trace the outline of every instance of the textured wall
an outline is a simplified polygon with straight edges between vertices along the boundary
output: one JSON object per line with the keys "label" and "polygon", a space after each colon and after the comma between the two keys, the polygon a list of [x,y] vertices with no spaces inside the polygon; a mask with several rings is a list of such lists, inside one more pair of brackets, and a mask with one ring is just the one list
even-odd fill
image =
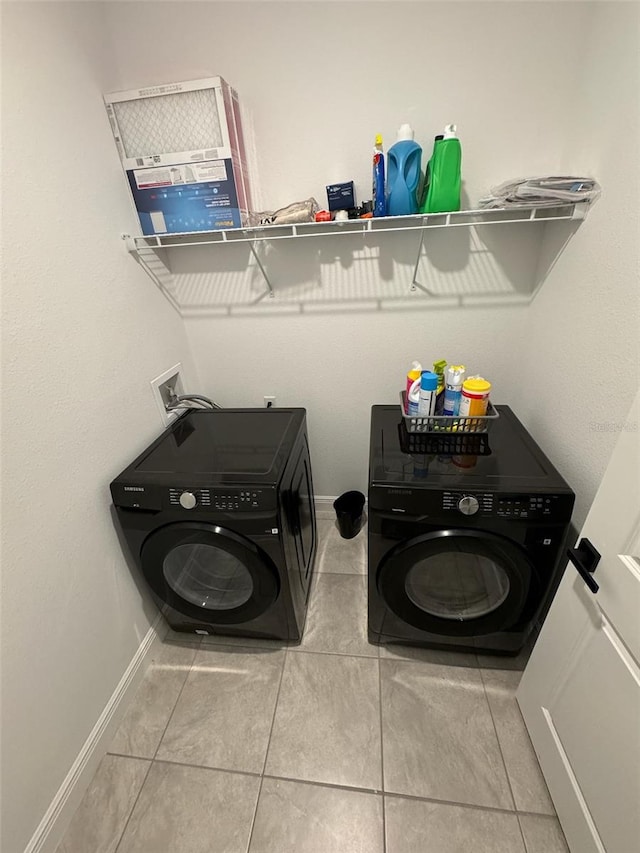
{"label": "textured wall", "polygon": [[603,186],[602,196],[549,276],[529,311],[526,340],[522,341],[524,380],[513,393],[523,420],[561,468],[577,494],[574,524],[582,525],[638,387],[640,375],[639,205],[640,191],[639,136],[640,66],[637,35],[640,30],[640,8],[636,3],[595,4],[590,37],[586,40],[576,105],[576,120],[567,139],[576,173],[596,175]]}
{"label": "textured wall", "polygon": [[20,853],[32,835],[156,615],[125,562],[111,521],[108,483],[160,430],[160,421],[148,380],[180,360],[191,367],[182,321],[124,250],[118,234],[132,225],[131,214],[101,97],[107,60],[101,9],[95,4],[3,4],[3,112],[2,437],[2,842],[2,853]]}

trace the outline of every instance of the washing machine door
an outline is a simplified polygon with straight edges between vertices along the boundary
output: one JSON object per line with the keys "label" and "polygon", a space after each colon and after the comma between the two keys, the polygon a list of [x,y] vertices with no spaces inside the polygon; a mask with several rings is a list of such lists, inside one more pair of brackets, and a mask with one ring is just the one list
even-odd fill
{"label": "washing machine door", "polygon": [[280,589],[277,571],[268,555],[247,538],[217,525],[194,522],[179,522],[162,527],[149,536],[142,547],[141,564],[146,579],[159,598],[184,615],[213,624],[237,624],[249,621],[261,615],[276,601]]}
{"label": "washing machine door", "polygon": [[477,636],[507,629],[518,621],[526,601],[534,570],[525,553],[518,545],[498,535],[477,530],[451,529],[425,534],[402,543],[390,552],[380,565],[377,577],[378,591],[389,608],[406,623],[428,632],[445,636]]}

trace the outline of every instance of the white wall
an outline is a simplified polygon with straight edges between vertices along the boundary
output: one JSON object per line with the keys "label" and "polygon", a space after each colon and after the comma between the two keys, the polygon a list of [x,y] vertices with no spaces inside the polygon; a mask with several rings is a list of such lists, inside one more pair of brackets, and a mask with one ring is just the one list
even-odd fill
{"label": "white wall", "polygon": [[[491,376],[499,403],[510,401],[579,493],[579,523],[611,450],[610,434],[584,429],[592,420],[617,422],[625,412],[625,388],[637,379],[636,309],[637,157],[637,99],[633,7],[620,4],[552,3],[388,3],[217,3],[3,4],[4,139],[3,412],[3,853],[22,850],[148,628],[153,612],[122,557],[109,515],[108,482],[160,428],[147,381],[179,359],[186,365],[191,387],[199,386],[187,343],[193,346],[202,389],[226,405],[258,405],[263,395],[275,393],[279,404],[308,407],[317,492],[324,495],[366,486],[369,405],[394,400],[409,361],[415,357],[461,359]],[[409,119],[428,156],[432,136],[449,120],[457,120],[462,135],[466,196],[472,204],[494,183],[525,172],[593,171],[606,190],[529,308],[510,299],[536,285],[530,262],[541,238],[550,251],[558,231],[515,230],[470,237],[435,235],[421,279],[449,294],[452,281],[466,294],[495,288],[499,297],[462,308],[408,300],[414,238],[381,239],[368,252],[350,239],[276,249],[270,268],[279,273],[276,299],[251,305],[261,288],[241,249],[227,257],[174,259],[183,293],[195,306],[203,295],[216,303],[217,317],[195,310],[186,327],[123,250],[117,234],[135,225],[100,98],[102,91],[221,73],[237,87],[251,121],[262,206],[275,207],[313,194],[323,204],[325,182],[353,177],[361,200],[369,196],[370,149],[376,131],[392,142],[397,125]],[[601,391],[594,401],[581,396],[583,375]],[[555,372],[560,362],[570,379],[566,396]],[[220,269],[213,283],[200,270]],[[412,44],[397,39],[397,32],[412,33]]]}
{"label": "white wall", "polygon": [[[434,135],[449,121],[457,121],[462,140],[465,202],[474,205],[490,186],[523,173],[554,173],[572,164],[566,144],[575,116],[570,108],[585,61],[582,44],[592,14],[588,3],[360,3],[157,3],[129,3],[109,7],[117,59],[114,89],[220,74],[234,85],[251,120],[262,206],[271,209],[312,195],[325,205],[325,183],[354,178],[359,200],[371,197],[370,161],[374,133],[381,132],[388,148],[400,123],[410,121],[427,159]],[[504,227],[472,237],[468,231],[427,236],[432,263],[422,265],[417,278],[444,293],[497,292],[498,298],[461,309],[415,297],[409,290],[418,244],[416,235],[377,238],[366,245],[355,237],[270,246],[268,264],[277,297],[251,305],[265,290],[246,248],[224,247],[215,252],[175,250],[171,258],[179,295],[190,310],[187,327],[205,391],[224,405],[261,405],[264,394],[276,394],[277,404],[307,406],[317,494],[334,495],[350,488],[366,489],[369,407],[375,403],[394,403],[411,359],[462,361],[494,380],[496,402],[510,402],[520,379],[530,309],[510,302],[534,287],[535,253],[545,225]],[[215,317],[196,307],[207,304],[219,313]]]}
{"label": "white wall", "polygon": [[2,852],[20,853],[31,836],[143,638],[157,612],[138,587],[124,559],[111,521],[108,483],[161,429],[148,380],[180,360],[194,376],[182,321],[124,250],[118,234],[134,225],[101,97],[109,61],[101,7],[96,4],[3,4],[3,278],[2,477],[3,495],[2,590]]}
{"label": "white wall", "polygon": [[567,138],[574,173],[596,175],[603,188],[602,196],[551,273],[529,311],[527,338],[523,343],[524,382],[514,390],[514,404],[528,427],[561,467],[577,494],[574,522],[579,527],[584,520],[637,389],[640,376],[639,202],[640,196],[639,128],[640,78],[640,8],[637,3],[594,3],[590,31],[583,45],[580,82],[575,109],[576,120]]}

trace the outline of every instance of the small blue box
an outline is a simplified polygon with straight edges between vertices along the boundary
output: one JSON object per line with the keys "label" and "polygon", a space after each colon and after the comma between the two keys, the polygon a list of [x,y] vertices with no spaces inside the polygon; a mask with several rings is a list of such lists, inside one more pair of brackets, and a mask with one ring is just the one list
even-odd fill
{"label": "small blue box", "polygon": [[352,209],[356,207],[354,185],[353,180],[349,182],[329,185],[326,188],[327,192],[328,206],[329,211],[344,210]]}

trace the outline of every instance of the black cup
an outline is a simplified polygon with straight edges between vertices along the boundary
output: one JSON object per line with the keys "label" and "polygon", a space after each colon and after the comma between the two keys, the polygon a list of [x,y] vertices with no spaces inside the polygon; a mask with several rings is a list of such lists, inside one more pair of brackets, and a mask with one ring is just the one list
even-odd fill
{"label": "black cup", "polygon": [[355,537],[361,529],[365,496],[360,491],[349,491],[344,493],[334,501],[333,505],[336,512],[337,520],[341,537],[346,539],[350,539]]}

